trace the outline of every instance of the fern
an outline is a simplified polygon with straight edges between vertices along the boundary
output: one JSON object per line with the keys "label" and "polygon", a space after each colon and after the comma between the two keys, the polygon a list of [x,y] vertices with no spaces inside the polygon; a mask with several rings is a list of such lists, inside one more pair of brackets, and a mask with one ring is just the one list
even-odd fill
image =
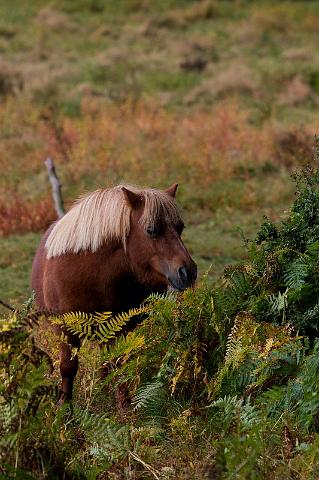
{"label": "fern", "polygon": [[13,446],[10,440],[8,439],[5,440],[5,436],[10,433],[12,425],[16,422],[19,414],[19,409],[15,402],[11,401],[6,403],[3,398],[0,404],[0,426],[3,436],[1,440],[0,439],[0,444],[4,442],[4,441],[8,443],[11,449]]}
{"label": "fern", "polygon": [[0,376],[1,380],[0,393],[0,461],[5,467],[4,472],[11,471],[10,465],[14,464],[13,473],[15,478],[30,478],[27,472],[22,472],[19,466],[23,467],[35,450],[34,442],[30,441],[33,436],[39,436],[39,425],[43,426],[44,411],[52,407],[56,392],[56,388],[51,379],[47,378],[50,367],[47,354],[40,349],[35,343],[31,326],[28,316],[31,306],[31,300],[23,305],[21,309],[7,318],[1,319],[0,324],[0,355],[1,359]]}
{"label": "fern", "polygon": [[211,303],[213,315],[215,317],[216,321],[216,325],[217,325],[226,318],[229,318],[228,313],[228,309],[230,302],[229,298],[226,296],[222,288],[217,288],[213,290],[211,299]]}
{"label": "fern", "polygon": [[306,258],[304,256],[296,259],[287,265],[284,270],[283,274],[283,278],[285,283],[288,288],[293,289],[298,289],[304,285],[307,277],[309,266]]}
{"label": "fern", "polygon": [[80,312],[73,312],[64,314],[59,317],[51,317],[54,322],[61,325],[74,335],[78,335],[80,338],[85,337],[91,340],[96,340],[102,343],[106,343],[124,329],[124,328],[133,317],[144,314],[148,310],[146,306],[140,306],[142,307],[130,309],[128,312],[121,313],[113,317],[111,312],[106,312],[91,314]]}
{"label": "fern", "polygon": [[231,294],[235,297],[236,297],[238,302],[238,298],[242,298],[246,295],[247,295],[250,290],[251,286],[251,282],[249,277],[245,271],[234,271],[231,276],[230,278],[230,282]]}
{"label": "fern", "polygon": [[145,303],[151,303],[153,304],[158,301],[173,302],[175,302],[178,294],[175,290],[169,290],[166,292],[162,293],[154,292],[149,295],[146,300]]}
{"label": "fern", "polygon": [[[251,325],[255,323],[254,318],[250,313],[246,312],[240,312],[236,317],[232,328],[227,339],[226,344],[225,361],[234,361],[235,352],[236,352],[242,348],[240,339],[247,326],[249,329]],[[253,336],[258,326],[256,324],[251,333]]]}
{"label": "fern", "polygon": [[130,332],[125,336],[116,337],[114,345],[107,345],[102,352],[101,358],[103,362],[112,361],[120,358],[124,358],[128,359],[134,354],[135,354],[141,350],[145,344],[145,337],[134,330],[133,332]]}
{"label": "fern", "polygon": [[155,468],[144,461],[139,454],[139,441],[134,439],[134,433],[127,424],[122,425],[114,423],[104,414],[92,414],[87,411],[76,408],[74,412],[74,418],[83,432],[88,442],[87,447],[90,456],[99,461],[107,460],[113,462],[126,458],[137,462],[141,465],[158,480],[159,480],[159,473]]}
{"label": "fern", "polygon": [[99,456],[109,459],[113,461],[126,455],[130,449],[131,445],[130,433],[127,425],[117,425],[108,418],[106,414],[94,414],[90,413],[86,410],[75,408],[73,414],[76,421],[84,433],[91,447],[90,448],[96,451]]}
{"label": "fern", "polygon": [[286,309],[288,304],[288,288],[284,293],[278,292],[277,294],[273,294],[269,295],[268,299],[269,303],[269,308],[272,313],[277,314],[281,312],[285,312]]}
{"label": "fern", "polygon": [[[65,443],[73,448],[69,468],[73,475],[76,461],[86,474],[106,476],[111,468],[127,468],[135,460],[157,479],[160,474],[143,459],[153,459],[163,444],[146,438],[151,425],[160,426],[161,435],[167,438],[197,441],[205,430],[210,435],[207,448],[212,448],[216,470],[213,475],[228,478],[251,478],[290,477],[291,472],[299,473],[308,464],[304,478],[310,478],[310,468],[315,465],[314,453],[319,444],[319,391],[319,344],[314,338],[319,316],[319,198],[304,190],[288,219],[277,226],[267,223],[256,241],[252,242],[247,265],[228,267],[223,277],[212,286],[203,285],[178,294],[151,295],[140,309],[116,316],[108,312],[98,314],[72,313],[56,320],[70,332],[102,343],[101,358],[108,373],[104,382],[95,382],[95,376],[90,374],[90,361],[81,363],[84,374],[80,378],[92,400],[85,403],[95,412],[103,410],[106,414],[98,414],[78,407],[83,401],[81,396],[75,397],[75,413],[73,418],[64,424],[58,420],[48,434],[56,439],[71,434]],[[11,353],[3,352],[9,368],[0,390],[2,394],[0,421],[6,451],[13,450],[23,442],[29,447],[25,421],[27,416],[38,415],[49,396],[49,386],[42,382],[45,368],[29,373],[19,346],[29,335],[17,325],[1,335]],[[126,386],[132,399],[132,410],[127,412],[123,423],[116,422],[115,387],[123,382]],[[144,322],[127,336],[123,335],[132,316],[148,313]],[[299,328],[304,336],[311,330],[312,336],[309,343],[302,337],[294,336]],[[24,355],[32,352],[32,342],[28,341],[28,348],[23,350]],[[31,421],[27,425],[32,434],[38,433]],[[81,350],[91,358],[90,344]],[[20,339],[10,342],[14,332]],[[88,376],[91,382],[87,387],[85,380]],[[312,183],[313,189],[318,190],[317,183]],[[22,429],[17,428],[22,418]],[[107,386],[108,394],[101,390]]]}
{"label": "fern", "polygon": [[208,407],[211,411],[210,414],[213,415],[214,420],[219,424],[220,431],[224,436],[229,430],[234,420],[235,416],[240,410],[243,404],[243,399],[236,396],[226,395],[228,396],[221,397],[209,404]]}
{"label": "fern", "polygon": [[146,415],[151,415],[149,416],[156,417],[163,416],[164,410],[165,402],[167,398],[167,389],[162,381],[157,378],[156,377],[154,381],[140,386],[132,400],[132,404],[136,410],[142,409]]}
{"label": "fern", "polygon": [[248,431],[252,429],[254,425],[258,425],[262,420],[262,414],[256,405],[252,405],[251,399],[250,395],[241,406],[239,414],[240,424],[241,422],[241,427],[244,431]]}

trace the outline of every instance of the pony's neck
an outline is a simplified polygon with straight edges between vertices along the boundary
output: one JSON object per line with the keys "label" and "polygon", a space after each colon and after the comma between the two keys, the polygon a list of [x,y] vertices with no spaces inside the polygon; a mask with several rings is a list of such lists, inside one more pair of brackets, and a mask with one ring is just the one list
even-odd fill
{"label": "pony's neck", "polygon": [[91,255],[96,256],[97,259],[99,259],[99,266],[103,269],[106,264],[108,265],[107,270],[107,274],[109,278],[113,277],[117,277],[122,274],[126,274],[130,269],[129,261],[126,254],[123,246],[120,242],[116,241],[109,241],[103,243],[99,249],[95,252],[91,252]]}
{"label": "pony's neck", "polygon": [[104,298],[108,298],[109,309],[114,313],[125,311],[131,308],[138,307],[147,296],[151,294],[154,289],[138,279],[131,266],[130,260],[126,254],[123,246],[118,243],[112,242],[106,245],[102,245],[96,254],[92,253],[99,259],[99,265],[100,277],[104,290]]}

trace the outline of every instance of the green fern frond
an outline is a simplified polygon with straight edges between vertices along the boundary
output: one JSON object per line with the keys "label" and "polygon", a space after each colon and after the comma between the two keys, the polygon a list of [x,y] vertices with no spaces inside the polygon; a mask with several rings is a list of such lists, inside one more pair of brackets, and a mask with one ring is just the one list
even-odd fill
{"label": "green fern frond", "polygon": [[269,307],[270,311],[276,314],[281,313],[279,312],[285,311],[288,305],[288,289],[283,293],[280,292],[280,291],[276,294],[272,294],[268,296]]}
{"label": "green fern frond", "polygon": [[241,427],[245,430],[249,430],[255,425],[259,423],[260,423],[262,415],[260,410],[259,410],[256,405],[251,404],[251,397],[249,396],[241,407],[239,416],[240,416]]}
{"label": "green fern frond", "polygon": [[210,413],[212,414],[216,421],[220,426],[221,432],[225,433],[229,430],[234,418],[235,412],[241,409],[243,403],[243,399],[236,396],[228,395],[223,397],[219,398],[211,403],[208,407],[210,409]]}
{"label": "green fern frond", "polygon": [[235,271],[231,276],[231,286],[232,290],[237,297],[240,297],[246,294],[249,290],[251,286],[251,282],[249,277],[246,272],[240,271]]}
{"label": "green fern frond", "polygon": [[163,293],[153,292],[147,297],[146,302],[154,303],[153,302],[166,300],[171,301],[176,299],[177,293],[174,291],[167,291]]}
{"label": "green fern frond", "polygon": [[59,317],[53,317],[54,322],[64,326],[68,331],[75,335],[77,335],[81,338],[84,337],[104,343],[117,336],[119,332],[121,332],[125,326],[133,317],[146,313],[148,309],[145,305],[119,314],[114,317],[112,315],[109,311],[91,314],[80,312],[74,312],[66,313]]}
{"label": "green fern frond", "polygon": [[220,289],[216,289],[212,291],[211,303],[213,316],[217,319],[215,320],[220,320],[223,318],[226,309],[223,300],[225,299],[224,298]]}
{"label": "green fern frond", "polygon": [[239,271],[234,270],[230,275],[225,277],[222,285],[213,290],[211,298],[211,303],[214,320],[217,325],[226,319],[230,319],[237,313],[239,309],[242,309],[248,296],[248,294],[251,290],[251,278],[247,272]]}
{"label": "green fern frond", "polygon": [[236,316],[234,323],[234,324],[227,339],[226,344],[225,359],[226,361],[234,355],[234,353],[238,348],[238,344],[241,341],[236,338],[236,337],[239,327],[239,318],[241,317]]}
{"label": "green fern frond", "polygon": [[7,402],[4,401],[0,402],[0,428],[3,434],[4,433],[9,433],[12,425],[13,423],[16,419],[19,413],[19,411],[17,405],[13,402]]}
{"label": "green fern frond", "polygon": [[76,407],[73,413],[74,417],[85,436],[91,447],[91,453],[97,456],[107,458],[113,461],[125,456],[130,451],[130,433],[128,425],[120,425],[116,424],[109,419],[106,414],[94,414]]}
{"label": "green fern frond", "polygon": [[132,400],[133,405],[135,410],[143,410],[144,416],[151,417],[154,419],[160,420],[164,417],[165,407],[168,395],[166,385],[162,381],[157,378],[156,377],[154,381],[140,386]]}
{"label": "green fern frond", "polygon": [[283,278],[287,287],[291,289],[298,289],[305,284],[306,278],[308,273],[309,265],[305,256],[303,256],[296,259],[287,265],[285,269],[283,274]]}
{"label": "green fern frond", "polygon": [[238,399],[237,395],[233,396],[229,395],[219,398],[208,405],[208,408],[216,408],[220,409],[226,414],[228,413],[226,412],[231,412],[236,408],[237,408],[242,405],[243,401],[242,399]]}
{"label": "green fern frond", "polygon": [[97,312],[93,315],[92,316],[97,323],[102,323],[106,321],[107,320],[112,317],[112,312],[110,311],[105,311],[103,312]]}
{"label": "green fern frond", "polygon": [[102,361],[105,362],[112,360],[117,359],[123,356],[128,357],[140,350],[145,344],[145,337],[134,331],[124,336],[117,337],[113,345],[107,345],[104,350],[102,354]]}

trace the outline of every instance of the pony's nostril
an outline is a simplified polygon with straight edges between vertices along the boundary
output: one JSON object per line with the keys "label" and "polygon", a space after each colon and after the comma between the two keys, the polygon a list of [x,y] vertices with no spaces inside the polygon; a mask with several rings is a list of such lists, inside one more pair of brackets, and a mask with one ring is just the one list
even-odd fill
{"label": "pony's nostril", "polygon": [[188,276],[187,271],[185,267],[180,267],[178,271],[179,276],[182,281],[185,282],[187,281]]}

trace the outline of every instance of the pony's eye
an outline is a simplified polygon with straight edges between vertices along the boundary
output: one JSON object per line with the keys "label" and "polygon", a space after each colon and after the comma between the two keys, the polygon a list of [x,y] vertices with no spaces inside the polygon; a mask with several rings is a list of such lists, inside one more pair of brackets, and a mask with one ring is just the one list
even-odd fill
{"label": "pony's eye", "polygon": [[150,237],[155,238],[160,235],[160,229],[157,227],[148,227],[146,230],[147,233]]}

